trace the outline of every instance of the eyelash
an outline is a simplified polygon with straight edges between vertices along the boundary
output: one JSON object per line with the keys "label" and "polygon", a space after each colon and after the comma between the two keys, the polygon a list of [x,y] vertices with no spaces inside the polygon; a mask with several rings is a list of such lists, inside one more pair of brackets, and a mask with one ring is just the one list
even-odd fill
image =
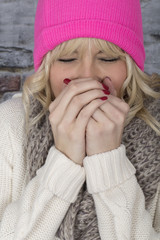
{"label": "eyelash", "polygon": [[59,61],[66,62],[71,62],[77,59],[59,59]]}
{"label": "eyelash", "polygon": [[[119,60],[119,58],[113,59],[104,59],[100,58],[99,60],[101,60],[105,62],[113,62]],[[77,59],[59,59],[58,61],[64,62],[68,63],[73,61]]]}

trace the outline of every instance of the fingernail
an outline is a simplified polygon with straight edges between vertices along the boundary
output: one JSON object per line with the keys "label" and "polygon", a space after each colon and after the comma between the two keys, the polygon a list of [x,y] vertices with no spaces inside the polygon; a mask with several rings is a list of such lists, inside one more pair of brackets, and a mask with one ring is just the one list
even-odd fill
{"label": "fingernail", "polygon": [[104,101],[108,99],[109,98],[105,96],[100,98],[103,102]]}
{"label": "fingernail", "polygon": [[102,85],[105,90],[109,90],[109,87],[102,83]]}
{"label": "fingernail", "polygon": [[67,85],[68,85],[71,80],[67,78],[62,81]]}
{"label": "fingernail", "polygon": [[106,95],[110,95],[110,91],[108,90],[103,90],[103,91]]}

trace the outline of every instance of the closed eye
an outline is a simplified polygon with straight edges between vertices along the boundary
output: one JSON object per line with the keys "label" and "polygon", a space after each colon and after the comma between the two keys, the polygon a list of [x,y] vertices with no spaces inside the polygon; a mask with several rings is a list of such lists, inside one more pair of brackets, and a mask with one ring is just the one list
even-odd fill
{"label": "closed eye", "polygon": [[[120,60],[118,59],[120,58],[108,59],[100,58],[99,60],[106,62],[112,62]],[[75,58],[73,59],[58,59],[58,61],[63,62],[71,62],[77,60]]]}
{"label": "closed eye", "polygon": [[77,59],[60,59],[57,61],[66,62],[71,62]]}
{"label": "closed eye", "polygon": [[107,62],[112,62],[120,60],[118,59],[120,58],[110,59],[104,59],[103,58],[99,59],[99,60]]}

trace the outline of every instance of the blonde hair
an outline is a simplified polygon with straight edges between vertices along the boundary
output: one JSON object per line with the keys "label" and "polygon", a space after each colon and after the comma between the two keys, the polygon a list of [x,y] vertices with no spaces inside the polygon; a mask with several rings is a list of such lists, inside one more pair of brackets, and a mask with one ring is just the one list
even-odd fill
{"label": "blonde hair", "polygon": [[31,125],[35,124],[47,111],[50,104],[53,99],[49,79],[51,65],[58,59],[64,56],[73,52],[78,48],[80,48],[82,54],[86,47],[90,47],[92,43],[98,48],[106,52],[108,57],[120,57],[124,61],[126,61],[127,71],[127,77],[121,89],[120,98],[124,100],[130,106],[130,110],[126,122],[126,126],[135,116],[142,119],[160,136],[160,124],[147,110],[144,105],[144,100],[147,96],[156,99],[160,98],[160,92],[157,92],[153,89],[160,86],[160,79],[158,75],[154,74],[151,76],[141,71],[139,68],[129,55],[117,46],[112,43],[103,40],[92,38],[77,38],[65,42],[59,45],[53,50],[48,52],[44,58],[41,65],[38,70],[38,71],[28,78],[26,80],[23,87],[23,98],[26,114],[26,119],[29,119],[30,100],[32,96],[41,103],[43,107],[42,111],[36,116],[30,124]]}

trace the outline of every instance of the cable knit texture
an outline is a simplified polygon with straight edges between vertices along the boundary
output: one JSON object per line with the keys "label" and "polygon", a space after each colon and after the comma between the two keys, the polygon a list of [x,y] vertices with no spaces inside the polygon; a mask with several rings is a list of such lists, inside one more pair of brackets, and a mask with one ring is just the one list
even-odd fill
{"label": "cable knit texture", "polygon": [[64,0],[39,0],[36,13],[35,24],[34,65],[36,70],[38,69],[44,56],[48,51],[53,50],[56,46],[65,41],[76,38],[82,37],[99,38],[113,43],[120,47],[132,57],[141,70],[144,70],[145,52],[143,43],[143,39],[142,18],[141,13],[140,0],[93,0]]}
{"label": "cable knit texture", "polygon": [[[108,153],[107,158],[105,153],[100,155],[100,160],[98,155],[93,159],[89,157],[84,160],[85,169],[88,173],[87,177],[89,194],[83,187],[75,204],[70,206],[66,216],[59,229],[57,236],[63,239],[87,239],[87,240],[99,238],[99,234],[97,224],[97,220],[95,212],[95,208],[93,200],[89,193],[94,194],[92,193],[101,192],[114,187],[127,179],[132,175],[135,174],[135,170],[133,170],[133,166],[128,164],[124,146],[121,146],[121,148]],[[137,176],[140,182],[142,189],[146,190],[144,192],[146,196],[146,203],[155,195],[158,183],[160,180],[159,172],[160,166],[160,155],[158,155],[159,147],[158,147],[160,138],[155,135],[152,130],[152,140],[154,139],[155,144],[148,149],[146,149],[144,143],[140,146],[141,141],[146,140],[146,135],[151,129],[141,122],[144,122],[139,119],[134,119],[126,129],[124,132],[123,140],[131,156],[130,160],[137,166]],[[54,143],[52,132],[47,113],[46,116],[30,129],[28,140],[26,143],[26,152],[28,155],[27,159],[28,167],[28,171],[32,177],[36,175],[36,169],[45,163],[46,157],[50,148]],[[81,235],[81,231],[75,230],[73,229],[79,229],[78,223],[75,218],[79,208],[79,204],[85,209],[90,209],[91,213],[87,211],[85,212],[86,220],[83,224],[83,230],[86,234]],[[38,101],[32,100],[30,112],[30,119],[33,119],[41,109],[41,106]],[[138,165],[136,163],[136,158],[132,154],[136,144],[136,148],[134,154],[137,153],[138,161]],[[84,211],[78,214],[79,221],[84,218]],[[130,137],[126,136],[129,130],[129,133],[135,135],[130,142]],[[108,172],[108,177],[106,174],[104,179],[103,173],[104,169]],[[90,214],[94,213],[94,217],[90,223]],[[142,138],[139,137],[140,133],[139,131],[140,127],[143,134]],[[154,171],[150,173],[150,179],[147,172],[152,169]],[[145,167],[146,164],[151,165],[151,169]],[[131,151],[127,143],[132,144]],[[157,159],[155,162],[155,151],[157,154]],[[142,162],[139,161],[143,157]],[[92,178],[91,182],[88,180]],[[156,107],[155,110],[159,110]],[[139,152],[136,152],[137,148]],[[82,198],[84,193],[84,199]]]}
{"label": "cable knit texture", "polygon": [[[105,153],[99,154],[95,156],[94,160],[87,157],[85,158],[84,163],[85,169],[86,169],[88,173],[87,178],[88,184],[88,191],[91,193],[102,192],[109,189],[113,188],[127,179],[133,174],[135,174],[135,169],[134,169],[132,164],[129,165],[128,160],[126,157],[126,153],[124,145],[122,145],[119,148],[109,152],[107,157]],[[104,177],[103,172],[106,171],[107,168],[108,175],[105,175],[105,180]],[[88,180],[93,176],[95,177],[92,180],[92,182]],[[99,171],[96,170],[98,169]]]}
{"label": "cable knit texture", "polygon": [[[147,205],[151,198],[155,195],[157,189],[157,185],[160,181],[160,138],[145,122],[138,118],[134,118],[129,125],[125,128],[122,140],[122,142],[126,147],[126,152],[127,156],[136,169],[136,176],[139,183],[145,195],[146,203]],[[152,101],[152,99],[148,99],[145,101],[145,105],[149,112],[160,122],[160,100],[156,100]]]}
{"label": "cable knit texture", "polygon": [[[123,139],[123,144],[117,149],[110,152],[91,156],[84,159],[84,168],[76,165],[54,147],[52,141],[47,142],[45,133],[50,132],[46,127],[44,119],[36,125],[34,131],[29,133],[34,135],[34,140],[29,144],[30,134],[27,143],[24,131],[24,112],[21,98],[16,98],[3,103],[0,107],[0,133],[2,137],[0,149],[0,239],[7,240],[13,239],[18,240],[26,239],[30,240],[41,239],[51,240],[66,239],[100,239],[105,240],[109,239],[146,240],[156,240],[160,239],[160,196],[159,173],[159,137],[142,121],[138,119],[134,119],[125,129]],[[158,118],[159,105],[158,100],[150,105],[149,109]],[[27,157],[27,163],[24,153],[24,142],[29,145]],[[144,147],[152,145],[149,139],[156,145],[147,149]],[[31,177],[26,179],[26,174],[29,169]],[[135,168],[140,187],[138,184],[134,174]],[[128,156],[132,156],[130,162],[126,156],[126,151]],[[38,151],[42,146],[45,151]],[[40,138],[41,141],[37,141],[39,136],[45,136]],[[147,211],[145,209],[145,199],[146,203]]]}

